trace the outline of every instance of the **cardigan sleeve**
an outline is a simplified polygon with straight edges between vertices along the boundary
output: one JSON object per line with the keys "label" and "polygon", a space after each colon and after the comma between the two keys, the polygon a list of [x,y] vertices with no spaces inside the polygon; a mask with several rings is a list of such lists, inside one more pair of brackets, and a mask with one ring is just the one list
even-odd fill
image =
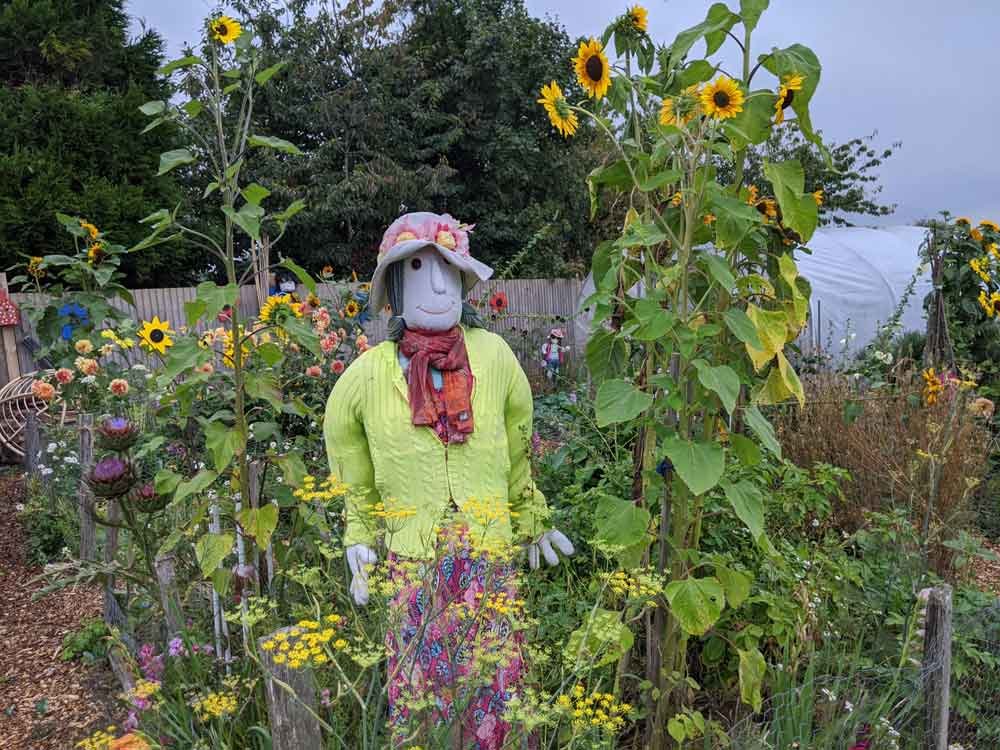
{"label": "cardigan sleeve", "polygon": [[544,496],[535,485],[531,472],[530,447],[533,428],[533,402],[530,384],[515,355],[505,343],[502,347],[503,369],[509,373],[509,381],[505,403],[505,419],[510,465],[510,472],[508,494],[511,511],[515,514],[512,519],[515,536],[535,538],[546,529],[545,522],[550,513]]}
{"label": "cardigan sleeve", "polygon": [[324,422],[324,435],[330,471],[349,487],[345,500],[346,524],[343,542],[344,548],[358,544],[374,546],[376,540],[375,523],[371,511],[378,498],[374,480],[374,469],[361,415],[361,407],[364,397],[365,367],[356,360],[339,378],[328,399]]}

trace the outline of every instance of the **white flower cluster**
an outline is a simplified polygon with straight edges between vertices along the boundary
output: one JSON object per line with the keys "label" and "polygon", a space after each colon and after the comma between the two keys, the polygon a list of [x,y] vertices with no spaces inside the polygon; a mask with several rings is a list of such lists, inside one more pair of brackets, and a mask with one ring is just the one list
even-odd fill
{"label": "white flower cluster", "polygon": [[886,365],[890,365],[893,360],[893,356],[891,352],[876,351],[872,354],[874,358],[879,361]]}

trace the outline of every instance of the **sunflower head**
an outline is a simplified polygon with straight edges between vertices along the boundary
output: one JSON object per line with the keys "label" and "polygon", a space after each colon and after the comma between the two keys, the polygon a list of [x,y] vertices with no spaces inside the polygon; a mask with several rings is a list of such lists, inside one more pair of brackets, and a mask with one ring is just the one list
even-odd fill
{"label": "sunflower head", "polygon": [[995,232],[1000,232],[1000,226],[995,221],[985,219],[979,222],[979,226],[980,228],[989,230]]}
{"label": "sunflower head", "polygon": [[811,194],[818,208],[824,204],[824,192],[822,189],[818,189]]}
{"label": "sunflower head", "polygon": [[105,254],[104,249],[104,243],[100,241],[96,241],[89,245],[87,254],[88,262],[92,265],[99,263],[103,258]]}
{"label": "sunflower head", "polygon": [[159,317],[155,315],[151,321],[143,321],[143,324],[138,333],[140,344],[143,348],[149,351],[155,351],[161,354],[165,354],[166,350],[172,346],[173,342],[169,335],[171,332],[169,321],[160,321]]}
{"label": "sunflower head", "polygon": [[970,237],[974,240],[978,242],[983,242],[984,236],[981,230],[977,228],[970,229]]}
{"label": "sunflower head", "polygon": [[745,97],[737,82],[730,78],[723,76],[701,89],[700,100],[702,108],[707,116],[717,119],[729,119],[734,117],[742,111]]}
{"label": "sunflower head", "polygon": [[294,301],[290,294],[270,295],[261,308],[258,319],[263,323],[281,324],[285,320],[291,317],[297,318],[302,317],[301,304]]}
{"label": "sunflower head", "polygon": [[959,217],[955,219],[955,225],[967,226],[971,226],[971,220],[966,217]]}
{"label": "sunflower head", "polygon": [[591,37],[589,41],[580,43],[577,55],[573,61],[578,81],[587,92],[590,97],[597,99],[603,98],[606,94],[610,85],[610,66],[599,41]]}
{"label": "sunflower head", "polygon": [[99,233],[98,229],[95,225],[91,223],[81,219],[79,223],[81,227],[88,233],[90,239],[96,239]]}
{"label": "sunflower head", "polygon": [[661,125],[681,127],[688,124],[699,112],[699,94],[697,85],[686,88],[682,95],[675,97],[665,97],[662,103],[659,115],[659,121]]}
{"label": "sunflower head", "polygon": [[639,5],[634,5],[627,11],[626,16],[633,29],[638,32],[642,33],[646,33],[648,28],[648,10]]}
{"label": "sunflower head", "polygon": [[565,137],[574,135],[578,127],[578,121],[576,113],[571,109],[556,81],[549,83],[541,88],[541,98],[537,100],[545,109],[553,126]]}
{"label": "sunflower head", "polygon": [[345,318],[355,318],[361,311],[361,306],[357,301],[352,299],[346,303],[343,312]]}
{"label": "sunflower head", "polygon": [[242,30],[241,24],[237,21],[226,15],[222,15],[212,19],[209,23],[209,30],[212,38],[221,43],[227,45],[233,42],[240,37]]}

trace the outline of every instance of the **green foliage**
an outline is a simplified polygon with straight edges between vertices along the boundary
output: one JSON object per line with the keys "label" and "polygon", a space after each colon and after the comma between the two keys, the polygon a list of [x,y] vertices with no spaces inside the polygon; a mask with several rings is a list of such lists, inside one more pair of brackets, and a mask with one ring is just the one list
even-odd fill
{"label": "green foliage", "polygon": [[[0,226],[0,262],[9,267],[24,257],[65,253],[73,246],[53,218],[56,211],[83,216],[102,227],[111,239],[123,245],[132,245],[143,235],[136,223],[160,204],[175,204],[182,193],[174,179],[152,176],[157,153],[172,143],[176,133],[168,127],[143,138],[136,137],[146,121],[138,107],[151,98],[164,98],[169,90],[156,73],[162,54],[162,39],[150,30],[132,42],[127,37],[129,23],[121,0],[105,0],[82,7],[68,0],[17,1],[5,4],[0,13],[0,44],[6,52],[0,65]],[[180,284],[199,269],[190,251],[180,248],[171,254],[148,254],[126,257],[122,266],[128,286],[158,283],[165,274]]]}
{"label": "green foliage", "polygon": [[552,225],[544,251],[523,258],[517,272],[523,276],[550,276],[582,271],[595,235],[586,220],[586,197],[578,187],[595,159],[587,131],[568,142],[554,132],[535,103],[541,84],[562,76],[572,51],[571,39],[556,22],[531,17],[520,0],[493,0],[384,3],[375,11],[366,0],[353,0],[336,8],[304,0],[285,5],[265,0],[248,0],[235,6],[254,17],[267,58],[289,63],[268,85],[255,105],[272,135],[292,141],[309,156],[296,164],[269,154],[249,155],[256,179],[282,198],[301,197],[309,204],[285,238],[286,253],[314,273],[330,263],[338,274],[370,272],[383,230],[402,210],[439,210],[476,224],[474,254],[496,267],[515,257],[539,226]]}
{"label": "green foliage", "polygon": [[60,659],[66,661],[81,659],[86,663],[93,663],[101,660],[107,653],[107,640],[109,633],[107,625],[101,619],[92,619],[82,623],[79,629],[68,633],[63,638]]}

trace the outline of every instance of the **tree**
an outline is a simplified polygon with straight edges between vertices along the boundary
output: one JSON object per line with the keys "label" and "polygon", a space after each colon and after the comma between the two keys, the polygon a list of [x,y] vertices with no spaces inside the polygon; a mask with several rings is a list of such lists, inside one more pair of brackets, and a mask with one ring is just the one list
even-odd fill
{"label": "tree", "polygon": [[270,0],[250,0],[238,6],[246,18],[254,17],[265,48],[293,61],[258,105],[265,130],[295,143],[309,155],[299,163],[264,155],[249,163],[256,179],[284,198],[304,197],[309,208],[298,216],[283,240],[282,251],[315,271],[330,263],[340,272],[370,272],[382,231],[402,210],[441,210],[475,224],[475,253],[498,268],[515,258],[537,231],[545,227],[544,252],[518,258],[517,275],[557,275],[584,264],[593,246],[586,192],[578,187],[594,161],[589,130],[568,141],[557,135],[535,103],[541,85],[554,78],[568,80],[566,65],[574,45],[559,24],[530,17],[521,0],[406,0],[376,4],[363,0],[350,0],[334,11],[306,0],[295,0],[279,9]]}
{"label": "tree", "polygon": [[[139,137],[147,119],[137,109],[147,100],[167,97],[169,88],[156,72],[162,61],[162,38],[148,29],[136,40],[127,39],[128,18],[123,9],[123,0],[10,0],[0,11],[0,47],[6,54],[0,57],[0,260],[6,266],[23,261],[23,257],[71,251],[71,239],[56,221],[55,212],[83,216],[99,226],[114,242],[131,246],[148,232],[139,222],[161,204],[176,205],[182,192],[171,176],[155,177],[159,152],[171,149],[175,133],[169,128]],[[127,284],[134,286],[183,283],[195,271],[193,250],[177,247],[169,254],[148,253],[128,256],[123,264]]]}
{"label": "tree", "polygon": [[828,167],[819,149],[805,139],[793,120],[774,130],[767,142],[760,147],[749,151],[746,172],[746,183],[761,186],[767,182],[763,172],[763,161],[778,162],[797,159],[803,167],[807,192],[823,190],[823,200],[819,220],[820,225],[853,226],[850,215],[873,216],[887,216],[894,212],[896,204],[883,204],[879,200],[882,190],[877,169],[903,144],[896,142],[879,152],[872,144],[878,132],[841,143],[828,143],[833,168]]}

